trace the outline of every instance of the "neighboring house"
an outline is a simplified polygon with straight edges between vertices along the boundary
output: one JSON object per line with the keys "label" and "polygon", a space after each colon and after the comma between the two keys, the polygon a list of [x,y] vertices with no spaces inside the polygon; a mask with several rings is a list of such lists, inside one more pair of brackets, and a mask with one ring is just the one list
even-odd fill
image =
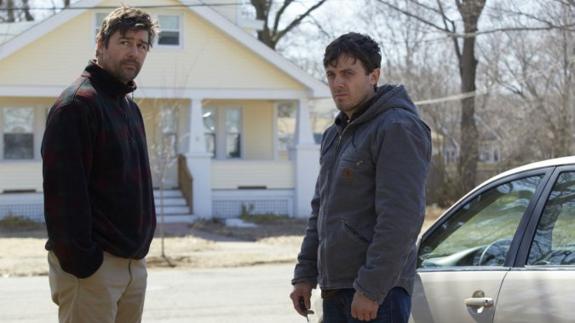
{"label": "neighboring house", "polygon": [[[495,130],[482,120],[480,118],[476,118],[478,120],[479,141],[478,150],[478,159],[477,182],[483,181],[493,176],[502,171],[499,167],[499,163],[502,159],[501,152],[503,139],[501,137]],[[455,172],[459,158],[460,150],[459,144],[452,138],[444,139],[443,138],[441,147],[445,165],[447,166],[447,171]]]}
{"label": "neighboring house", "polygon": [[[170,188],[184,188],[191,182],[183,176],[187,169],[193,178],[192,190],[185,189],[194,215],[202,217],[227,217],[239,215],[242,205],[253,205],[253,212],[260,213],[268,212],[293,216],[308,216],[318,169],[319,147],[314,141],[310,120],[309,101],[330,96],[326,85],[307,74],[256,39],[246,28],[253,27],[254,22],[244,21],[238,15],[238,6],[207,6],[199,4],[220,4],[226,1],[154,1],[154,7],[146,9],[159,20],[162,31],[137,79],[138,89],[134,94],[144,116],[153,169],[157,170],[169,159],[164,186]],[[39,23],[0,44],[0,192],[42,191],[40,147],[48,110],[62,90],[78,77],[90,58],[94,57],[95,35],[100,22],[111,9],[123,3],[136,6],[144,4],[140,1],[110,1],[80,0],[67,9]],[[278,130],[278,113],[285,104],[295,108],[295,133],[287,145]],[[155,186],[160,184],[158,171],[155,171]],[[184,156],[179,163],[172,163],[177,155]]]}

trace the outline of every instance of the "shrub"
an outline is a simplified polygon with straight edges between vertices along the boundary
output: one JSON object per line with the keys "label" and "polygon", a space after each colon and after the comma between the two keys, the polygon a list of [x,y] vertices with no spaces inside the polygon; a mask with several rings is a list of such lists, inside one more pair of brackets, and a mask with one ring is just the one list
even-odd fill
{"label": "shrub", "polygon": [[9,212],[6,216],[0,219],[0,229],[11,230],[31,230],[43,228],[42,224],[27,217],[22,216],[13,214]]}

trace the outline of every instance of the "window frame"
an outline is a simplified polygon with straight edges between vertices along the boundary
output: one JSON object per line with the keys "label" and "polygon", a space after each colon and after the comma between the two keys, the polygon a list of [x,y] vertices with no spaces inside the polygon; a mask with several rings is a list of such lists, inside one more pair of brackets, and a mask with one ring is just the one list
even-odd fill
{"label": "window frame", "polygon": [[[170,50],[175,49],[180,50],[184,48],[184,36],[183,34],[185,29],[184,26],[184,15],[178,12],[168,13],[163,12],[159,13],[155,13],[151,14],[152,18],[159,23],[159,16],[173,16],[178,17],[179,21],[179,45],[163,45],[159,44],[159,32],[153,43],[151,48],[166,49]],[[98,14],[104,14],[104,18],[110,11],[96,11],[93,15],[94,44],[96,41],[97,34],[101,24],[98,20]],[[161,25],[160,28],[161,31]]]}
{"label": "window frame", "polygon": [[[290,101],[279,101],[274,104],[274,123],[273,127],[274,135],[274,159],[279,159],[279,154],[286,154],[289,160],[290,149],[292,148],[295,141],[295,136],[297,129],[297,113],[298,107],[296,102]],[[279,133],[280,127],[279,128],[280,116],[280,111],[284,105],[289,105],[293,110],[293,114],[295,114],[291,117],[294,121],[293,124],[294,128],[290,139],[290,135],[285,137],[292,140],[288,140],[284,148],[281,142],[282,139]]]}
{"label": "window frame", "polygon": [[[37,143],[37,137],[38,135],[37,130],[38,114],[36,107],[32,106],[4,106],[0,108],[0,162],[4,163],[23,162],[29,162],[38,160],[37,151],[38,150]],[[32,133],[25,132],[32,135],[32,158],[8,159],[5,156],[5,150],[6,148],[4,140],[4,135],[6,134],[5,119],[5,110],[8,109],[28,109],[32,110]]]}
{"label": "window frame", "polygon": [[[206,109],[211,109],[214,113],[214,154],[211,158],[214,160],[241,160],[245,159],[245,148],[244,109],[240,106],[205,106],[202,110],[202,115]],[[239,111],[239,133],[240,139],[239,143],[240,147],[240,156],[235,158],[228,158],[226,149],[227,145],[227,138],[228,132],[226,126],[226,111],[235,110]]]}
{"label": "window frame", "polygon": [[520,221],[512,240],[504,265],[496,267],[482,266],[444,267],[434,268],[417,268],[417,272],[437,272],[460,271],[497,271],[506,270],[516,264],[520,245],[524,239],[526,230],[528,225],[533,218],[539,218],[539,216],[533,216],[534,212],[540,212],[539,205],[540,205],[542,196],[545,192],[552,176],[554,167],[545,167],[516,173],[485,183],[477,187],[454,204],[446,211],[444,215],[433,224],[421,237],[418,244],[418,258],[420,245],[433,234],[435,230],[444,224],[464,207],[479,195],[484,193],[489,190],[505,183],[525,178],[539,175],[543,176],[540,183],[536,189],[531,200]]}
{"label": "window frame", "polygon": [[[160,23],[160,16],[170,16],[177,17],[179,21],[178,40],[178,45],[173,45],[159,44],[160,33],[158,33],[154,42],[154,46],[152,46],[156,48],[167,49],[183,49],[183,38],[184,40],[183,34],[184,30],[183,25],[184,21],[182,13],[172,13],[168,14],[164,13],[154,14],[154,18]],[[163,31],[160,24],[160,26],[160,32]],[[173,30],[167,30],[170,31],[175,31]]]}

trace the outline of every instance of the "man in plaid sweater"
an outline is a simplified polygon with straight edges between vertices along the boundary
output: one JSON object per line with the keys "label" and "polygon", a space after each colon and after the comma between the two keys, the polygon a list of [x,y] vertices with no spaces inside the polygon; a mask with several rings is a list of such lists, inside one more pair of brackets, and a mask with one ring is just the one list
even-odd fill
{"label": "man in plaid sweater", "polygon": [[127,96],[137,88],[133,80],[139,72],[157,32],[155,23],[147,13],[135,8],[121,7],[111,12],[104,20],[97,37],[96,59],[89,62],[79,79],[64,91],[50,110],[42,145],[45,215],[48,233],[47,251],[50,268],[49,275],[53,301],[59,306],[59,322],[141,322],[147,275],[144,257],[148,252],[156,224],[156,220],[151,176],[143,121],[138,105]]}

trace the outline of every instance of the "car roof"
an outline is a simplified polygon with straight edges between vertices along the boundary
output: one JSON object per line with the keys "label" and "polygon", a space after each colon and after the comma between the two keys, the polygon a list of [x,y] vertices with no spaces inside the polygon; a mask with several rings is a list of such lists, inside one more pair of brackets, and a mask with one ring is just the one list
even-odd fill
{"label": "car roof", "polygon": [[488,182],[494,181],[506,176],[520,172],[534,170],[539,168],[554,167],[575,164],[575,156],[564,157],[551,159],[535,162],[517,167],[503,172],[489,179],[480,185],[480,186]]}
{"label": "car roof", "polygon": [[526,171],[535,170],[541,168],[562,166],[575,164],[575,156],[567,156],[569,157],[564,157],[545,160],[531,163],[514,168],[510,169],[492,177],[487,180],[476,186],[445,210],[441,217],[449,212],[450,210],[476,191],[481,188],[490,183],[498,180],[504,177],[514,174]]}

